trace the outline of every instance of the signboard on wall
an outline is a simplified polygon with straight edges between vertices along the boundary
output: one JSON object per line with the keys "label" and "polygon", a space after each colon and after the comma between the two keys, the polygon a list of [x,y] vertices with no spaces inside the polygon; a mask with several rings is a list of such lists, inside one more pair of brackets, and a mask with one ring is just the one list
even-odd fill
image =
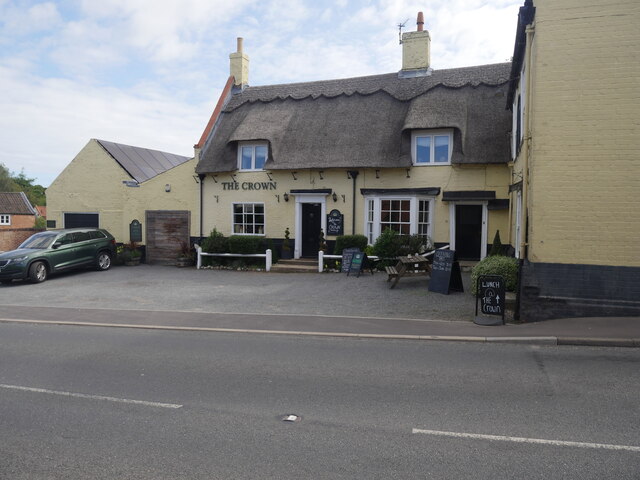
{"label": "signboard on wall", "polygon": [[343,235],[344,227],[344,215],[340,213],[340,211],[334,208],[327,216],[327,235]]}
{"label": "signboard on wall", "polygon": [[142,224],[136,219],[135,219],[130,223],[129,227],[130,231],[130,241],[133,242],[142,242]]}

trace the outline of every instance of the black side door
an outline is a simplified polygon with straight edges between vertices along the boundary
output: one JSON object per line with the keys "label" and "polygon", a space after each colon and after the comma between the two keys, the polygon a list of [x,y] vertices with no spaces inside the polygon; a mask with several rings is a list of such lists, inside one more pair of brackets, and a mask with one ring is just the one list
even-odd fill
{"label": "black side door", "polygon": [[483,209],[482,205],[456,205],[456,251],[458,260],[480,260],[481,255],[482,237],[482,215]]}
{"label": "black side door", "polygon": [[321,204],[317,203],[302,203],[302,217],[301,221],[302,227],[302,238],[301,242],[302,246],[302,250],[301,255],[304,257],[315,257],[318,255],[319,245],[319,238],[321,227]]}

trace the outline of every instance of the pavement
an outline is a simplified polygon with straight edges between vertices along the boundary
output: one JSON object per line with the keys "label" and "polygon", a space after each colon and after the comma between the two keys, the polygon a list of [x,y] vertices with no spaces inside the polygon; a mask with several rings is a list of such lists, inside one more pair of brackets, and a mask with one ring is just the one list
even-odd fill
{"label": "pavement", "polygon": [[384,273],[362,275],[358,278],[338,273],[299,273],[293,274],[247,271],[209,270],[142,265],[135,267],[115,267],[107,272],[84,271],[55,276],[39,285],[20,282],[0,286],[0,321],[156,329],[266,333],[278,334],[451,341],[525,343],[529,344],[640,347],[640,317],[599,317],[558,319],[532,323],[515,323],[508,321],[506,325],[482,326],[474,324],[475,300],[469,292],[469,274],[462,274],[466,292],[446,295],[429,292],[425,277],[403,278],[395,289],[390,289]]}

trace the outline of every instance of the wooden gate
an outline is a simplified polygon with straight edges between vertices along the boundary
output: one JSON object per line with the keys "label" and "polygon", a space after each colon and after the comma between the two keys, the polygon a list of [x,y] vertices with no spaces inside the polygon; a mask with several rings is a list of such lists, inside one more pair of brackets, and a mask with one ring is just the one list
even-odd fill
{"label": "wooden gate", "polygon": [[189,244],[190,238],[190,212],[181,210],[177,211],[169,210],[161,210],[157,211],[145,211],[146,223],[146,263],[151,264],[174,265],[179,254],[183,243]]}

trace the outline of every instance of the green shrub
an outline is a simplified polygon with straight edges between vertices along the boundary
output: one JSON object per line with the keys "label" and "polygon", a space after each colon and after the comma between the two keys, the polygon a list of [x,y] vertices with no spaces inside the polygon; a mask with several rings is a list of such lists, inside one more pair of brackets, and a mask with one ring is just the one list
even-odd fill
{"label": "green shrub", "polygon": [[373,246],[373,254],[380,258],[379,266],[387,266],[395,263],[395,258],[400,255],[400,251],[402,243],[400,236],[393,230],[387,227],[376,240]]}
{"label": "green shrub", "polygon": [[476,295],[477,280],[480,275],[499,275],[505,278],[506,290],[511,292],[515,292],[517,288],[518,266],[518,260],[512,257],[502,256],[497,255],[495,256],[487,256],[473,268],[471,276],[471,286],[472,294]]}
{"label": "green shrub", "polygon": [[214,228],[208,237],[203,240],[202,245],[202,250],[207,253],[229,253],[229,246],[228,239],[220,232],[219,232]]}
{"label": "green shrub", "polygon": [[397,256],[412,255],[418,253],[423,253],[433,249],[433,244],[430,238],[422,235],[415,234],[413,235],[399,235],[400,246],[398,250]]}
{"label": "green shrub", "polygon": [[343,250],[349,248],[357,248],[362,251],[365,251],[368,243],[366,236],[358,234],[354,235],[346,235],[338,236],[335,243],[334,250],[334,255],[341,255]]}
{"label": "green shrub", "polygon": [[235,235],[231,235],[228,240],[229,248],[229,253],[248,254],[265,253],[260,251],[262,241],[261,237],[251,236]]}

